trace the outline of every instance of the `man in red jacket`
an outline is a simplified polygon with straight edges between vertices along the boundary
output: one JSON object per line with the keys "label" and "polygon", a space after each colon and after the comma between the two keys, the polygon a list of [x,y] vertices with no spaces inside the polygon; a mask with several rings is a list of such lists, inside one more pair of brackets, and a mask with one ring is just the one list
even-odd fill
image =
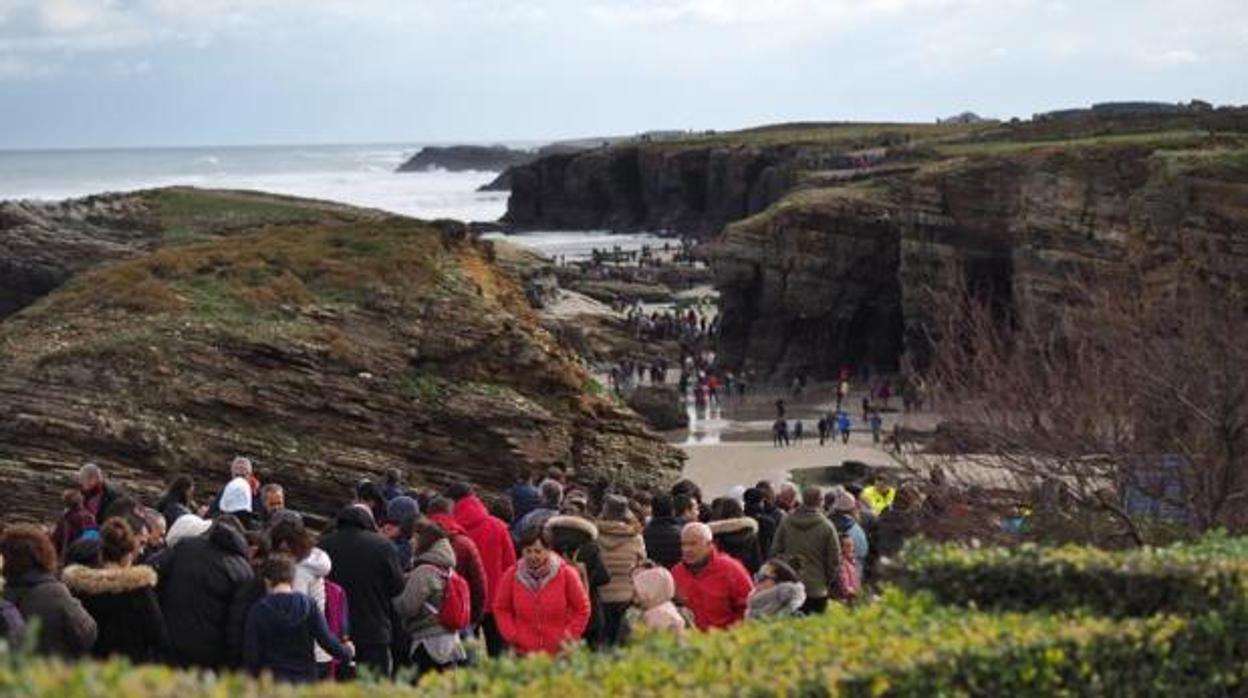
{"label": "man in red jacket", "polygon": [[486,613],[481,623],[489,655],[498,656],[505,648],[492,612],[495,600],[504,572],[516,563],[516,552],[506,523],[490,515],[483,502],[474,493],[470,484],[459,482],[447,487],[446,495],[454,501],[453,516],[476,545],[483,565],[486,578]]}
{"label": "man in red jacket", "polygon": [[483,564],[478,548],[465,529],[452,517],[453,504],[448,498],[436,497],[427,504],[428,519],[443,529],[447,535],[455,555],[456,563],[456,572],[466,580],[470,590],[471,612],[471,623],[475,626],[479,626],[487,609],[488,584]]}
{"label": "man in red jacket", "polygon": [[720,553],[713,544],[713,533],[708,525],[694,522],[683,526],[681,537],[682,560],[672,571],[676,586],[677,598],[693,613],[696,626],[701,630],[726,628],[744,619],[748,600],[753,584],[748,573],[740,562],[728,555]]}

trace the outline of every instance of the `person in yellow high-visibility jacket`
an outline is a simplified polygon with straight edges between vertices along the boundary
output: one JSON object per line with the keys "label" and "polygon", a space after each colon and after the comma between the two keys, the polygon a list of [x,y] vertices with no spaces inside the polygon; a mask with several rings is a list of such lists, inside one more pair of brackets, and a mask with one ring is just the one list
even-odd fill
{"label": "person in yellow high-visibility jacket", "polygon": [[896,495],[896,489],[887,484],[876,481],[869,485],[862,490],[861,496],[872,509],[877,516],[881,514],[892,505]]}

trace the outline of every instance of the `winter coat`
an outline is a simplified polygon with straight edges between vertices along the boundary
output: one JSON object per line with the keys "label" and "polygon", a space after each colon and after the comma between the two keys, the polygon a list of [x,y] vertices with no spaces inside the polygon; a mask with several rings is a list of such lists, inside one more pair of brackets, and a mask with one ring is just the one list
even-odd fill
{"label": "winter coat", "polygon": [[94,620],[63,583],[47,572],[30,571],[8,585],[4,592],[5,598],[15,605],[28,625],[38,621],[39,626],[35,649],[36,654],[72,658],[84,655],[93,645],[97,637],[97,626]]}
{"label": "winter coat", "polygon": [[679,611],[673,602],[675,595],[675,582],[670,572],[662,567],[638,571],[632,578],[634,589],[634,602],[640,612],[639,621],[652,630],[665,630],[672,631],[679,635],[688,627],[686,619]]}
{"label": "winter coat", "polygon": [[758,523],[750,516],[716,521],[712,521],[709,525],[712,531],[716,548],[740,561],[751,575],[757,572],[763,562],[758,535]]}
{"label": "winter coat", "polygon": [[121,489],[109,483],[105,483],[100,490],[92,492],[82,491],[84,505],[94,517],[97,523],[101,523],[105,515],[114,502],[126,496]]}
{"label": "winter coat", "polygon": [[609,575],[609,582],[598,590],[601,602],[609,604],[623,604],[632,602],[634,593],[631,577],[632,570],[648,557],[640,526],[634,522],[600,520],[596,523],[599,534],[598,543],[601,553],[602,561]]}
{"label": "winter coat", "polygon": [[683,521],[674,517],[655,517],[648,522],[643,531],[643,538],[646,550],[651,559],[670,569],[681,561],[681,548],[680,544]]}
{"label": "winter coat", "polygon": [[500,634],[507,643],[520,655],[542,652],[553,654],[558,652],[566,642],[575,640],[581,637],[588,623],[590,613],[589,600],[577,571],[558,556],[551,556],[552,563],[557,568],[538,589],[529,588],[519,577],[515,565],[508,569],[502,578],[493,609]]}
{"label": "winter coat", "polygon": [[182,516],[196,513],[180,501],[172,500],[162,500],[157,503],[157,511],[162,515],[165,520],[167,529],[172,527],[177,520]]}
{"label": "winter coat", "polygon": [[716,628],[726,628],[744,619],[749,595],[753,588],[753,584],[743,565],[731,556],[713,549],[707,562],[696,570],[691,570],[683,561],[672,571],[679,599],[692,611],[697,627],[701,630]]}
{"label": "winter coat", "polygon": [[98,658],[122,656],[134,663],[152,662],[162,658],[168,643],[168,636],[156,593],[157,575],[153,568],[143,565],[95,569],[72,564],[62,571],[62,580],[96,622],[99,631],[91,653]]}
{"label": "winter coat", "polygon": [[357,645],[390,645],[392,638],[391,615],[391,602],[404,588],[404,579],[398,555],[393,543],[377,532],[371,516],[360,507],[348,507],[337,516],[336,529],[321,538],[319,547],[325,551],[334,564],[327,578],[343,587],[348,597],[352,637]]}
{"label": "winter coat", "polygon": [[774,539],[774,535],[782,518],[781,512],[774,510],[768,511],[760,506],[753,506],[746,505],[745,514],[756,521],[758,526],[757,535],[760,553],[764,558],[768,555]]}
{"label": "winter coat", "polygon": [[525,482],[512,485],[505,493],[512,503],[513,517],[513,523],[519,521],[530,512],[540,507],[542,503],[540,491],[537,487],[530,483]]}
{"label": "winter coat", "polygon": [[[313,548],[305,558],[297,563],[292,587],[295,591],[305,594],[311,598],[321,612],[325,613],[326,603],[325,579],[332,569],[332,561],[327,553],[319,548]],[[318,645],[315,649],[315,656],[318,663],[328,662],[332,660],[332,656]]]}
{"label": "winter coat", "polygon": [[490,515],[482,501],[474,495],[459,500],[454,506],[453,514],[456,521],[462,526],[475,544],[480,555],[486,578],[486,609],[492,609],[497,591],[506,570],[516,563],[516,551],[507,526],[503,521]]}
{"label": "winter coat", "polygon": [[857,569],[860,575],[865,571],[869,552],[869,544],[867,536],[862,526],[849,515],[842,513],[835,513],[831,519],[840,534],[849,536],[853,543],[854,551],[854,559],[857,565]]}
{"label": "winter coat", "polygon": [[841,555],[839,539],[836,529],[820,510],[803,507],[793,514],[786,517],[777,531],[771,553],[772,557],[797,558],[801,560],[799,575],[805,585],[807,597],[813,599],[826,598],[837,582]]}
{"label": "winter coat", "polygon": [[576,516],[557,516],[547,520],[546,527],[550,533],[552,549],[567,561],[580,580],[582,568],[584,573],[583,586],[587,585],[588,598],[590,606],[590,617],[584,631],[584,637],[596,646],[601,641],[605,621],[602,608],[601,589],[611,581],[610,573],[603,562],[601,549],[598,543],[599,534],[596,524],[582,517]]}
{"label": "winter coat", "polygon": [[301,592],[269,593],[253,604],[246,617],[243,662],[245,669],[254,675],[267,670],[279,681],[298,683],[310,683],[317,680],[317,670],[313,650],[316,643],[326,648],[341,661],[348,661],[351,655],[343,644],[329,632],[325,618],[312,599]]}
{"label": "winter coat", "polygon": [[423,639],[448,633],[440,624],[439,615],[446,585],[445,573],[457,565],[453,549],[448,539],[438,541],[425,552],[417,557],[412,571],[407,573],[403,591],[393,599],[393,605],[404,631],[414,644]]}
{"label": "winter coat", "polygon": [[87,508],[84,506],[65,512],[55,527],[52,538],[58,554],[63,560],[67,548],[89,530],[97,528],[97,523],[95,518]]}
{"label": "winter coat", "polygon": [[471,611],[471,623],[475,625],[480,624],[487,609],[487,593],[488,583],[480,553],[476,545],[466,531],[451,515],[439,513],[428,516],[431,522],[438,524],[447,534],[455,557],[455,571],[467,581],[470,593]]}
{"label": "winter coat", "polygon": [[230,526],[215,522],[205,535],[184,539],[170,549],[162,561],[158,586],[160,604],[169,633],[169,657],[176,665],[190,665],[205,668],[237,667],[241,663],[243,631],[248,606],[255,596],[255,578],[248,560],[248,545],[243,535]]}
{"label": "winter coat", "polygon": [[749,597],[747,613],[747,619],[757,619],[798,615],[807,598],[804,586],[799,582],[781,582],[768,589],[756,589]]}

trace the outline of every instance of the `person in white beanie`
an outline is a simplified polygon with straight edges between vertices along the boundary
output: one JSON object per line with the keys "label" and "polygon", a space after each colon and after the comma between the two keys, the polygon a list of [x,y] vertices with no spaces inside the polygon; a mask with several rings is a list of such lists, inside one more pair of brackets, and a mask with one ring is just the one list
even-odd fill
{"label": "person in white beanie", "polygon": [[200,536],[206,532],[212,523],[194,514],[184,514],[177,519],[169,529],[166,535],[166,547],[170,548],[183,539]]}
{"label": "person in white beanie", "polygon": [[219,506],[221,513],[235,515],[243,524],[249,530],[255,528],[255,518],[252,512],[252,490],[249,481],[243,477],[236,477],[229,482],[223,490]]}

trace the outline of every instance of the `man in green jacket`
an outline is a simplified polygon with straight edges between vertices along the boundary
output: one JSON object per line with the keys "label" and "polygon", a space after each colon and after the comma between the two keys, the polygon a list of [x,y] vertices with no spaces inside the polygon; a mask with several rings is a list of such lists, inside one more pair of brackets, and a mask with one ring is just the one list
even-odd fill
{"label": "man in green jacket", "polygon": [[834,526],[822,511],[823,492],[816,486],[808,486],[802,492],[802,505],[797,511],[783,519],[774,537],[771,552],[771,557],[781,557],[789,561],[797,560],[800,565],[799,574],[806,590],[807,600],[801,610],[808,614],[821,613],[826,609],[830,592],[837,582],[841,555],[839,537]]}

